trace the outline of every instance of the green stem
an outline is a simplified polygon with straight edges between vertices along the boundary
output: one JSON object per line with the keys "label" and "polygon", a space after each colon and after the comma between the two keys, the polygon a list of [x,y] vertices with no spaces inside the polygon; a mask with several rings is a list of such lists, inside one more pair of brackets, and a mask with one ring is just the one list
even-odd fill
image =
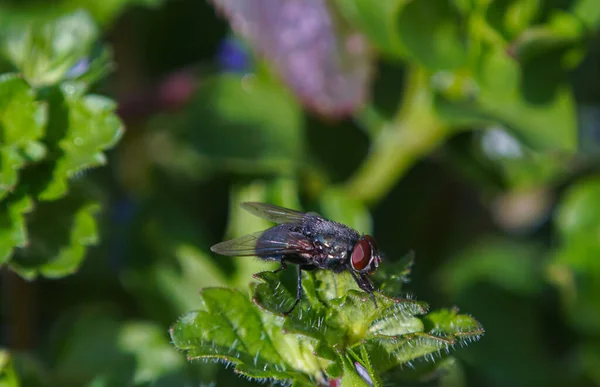
{"label": "green stem", "polygon": [[438,118],[433,108],[433,94],[428,84],[429,79],[428,75],[423,69],[413,68],[410,72],[408,77],[403,101],[394,120],[386,123],[378,134],[373,143],[369,154],[364,162],[346,184],[346,190],[351,196],[368,203],[376,202],[386,195],[393,187],[401,176],[416,162],[429,153],[445,139],[449,131],[449,127]]}

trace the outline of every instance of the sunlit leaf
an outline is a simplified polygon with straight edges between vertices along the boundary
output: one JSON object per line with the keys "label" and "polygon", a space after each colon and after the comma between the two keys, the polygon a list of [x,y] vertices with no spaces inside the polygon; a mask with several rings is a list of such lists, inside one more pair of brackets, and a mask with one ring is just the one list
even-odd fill
{"label": "sunlit leaf", "polygon": [[35,99],[35,92],[29,87],[25,81],[15,74],[0,75],[0,133],[1,137],[0,148],[0,200],[4,197],[14,188],[17,183],[19,169],[29,162],[37,161],[44,156],[45,148],[39,141],[43,134],[43,128],[47,119],[45,110],[42,104]]}
{"label": "sunlit leaf", "polygon": [[99,31],[87,12],[81,10],[53,19],[32,18],[28,21],[21,19],[14,21],[7,17],[5,21],[0,17],[0,22],[4,21],[5,25],[0,30],[0,52],[21,72],[29,83],[36,87],[51,85],[61,81],[69,70],[79,61],[87,55],[92,45],[99,35]]}
{"label": "sunlit leaf", "polygon": [[114,112],[116,105],[112,100],[96,95],[83,95],[83,88],[76,84],[63,84],[59,90],[52,95],[48,133],[50,141],[55,144],[53,157],[57,158],[52,180],[48,185],[39,195],[40,200],[54,200],[66,194],[68,189],[68,181],[83,170],[105,164],[105,155],[101,152],[115,145],[123,134],[123,125]]}
{"label": "sunlit leaf", "polygon": [[[286,314],[296,297],[279,282],[276,274],[268,271],[254,275],[260,282],[253,285],[253,305],[239,292],[223,288],[210,288],[202,291],[203,307],[182,317],[170,330],[175,346],[187,352],[188,359],[204,358],[223,361],[236,367],[236,371],[252,378],[299,381],[305,378],[318,382],[323,376],[330,380],[341,378],[342,385],[380,385],[378,373],[421,359],[433,359],[434,355],[443,356],[456,345],[464,345],[481,337],[483,330],[479,323],[469,316],[457,314],[457,310],[442,310],[427,314],[427,304],[410,299],[392,298],[376,293],[377,309],[368,294],[358,290],[349,273],[337,274],[326,271],[305,274],[303,279],[304,297],[291,314]],[[355,354],[354,361],[347,356],[349,351]]]}
{"label": "sunlit leaf", "polygon": [[5,201],[1,201],[2,207],[0,214],[0,264],[5,264],[11,258],[14,248],[19,247],[25,247],[28,242],[28,234],[24,216],[33,209],[33,201],[28,197],[24,197],[14,202]]}
{"label": "sunlit leaf", "polygon": [[[560,77],[561,73],[557,67],[551,68],[539,62],[529,64],[526,70],[520,67],[518,62],[501,49],[488,48],[482,52],[475,76],[476,87],[471,94],[466,95],[459,101],[438,95],[437,108],[443,118],[456,125],[465,125],[486,126],[499,122],[532,149],[542,151],[560,151],[573,152],[577,145],[577,125],[574,98],[569,86]],[[541,69],[553,74],[551,80]]]}
{"label": "sunlit leaf", "polygon": [[261,314],[247,298],[238,291],[222,288],[209,288],[202,291],[203,309],[185,314],[171,329],[171,337],[176,347],[187,352],[188,359],[211,359],[235,365],[237,372],[256,379],[293,380],[291,379],[307,380],[308,376],[303,376],[302,371],[313,371],[312,377],[319,378],[320,361],[302,345],[297,337],[285,337],[277,326],[277,318]]}
{"label": "sunlit leaf", "polygon": [[[99,205],[89,201],[68,198],[57,201],[38,204],[35,209],[27,218],[27,229],[29,242],[26,247],[19,249],[12,264],[14,270],[24,277],[31,278],[41,275],[52,278],[60,277],[74,273],[78,268],[85,256],[88,246],[96,244],[98,240],[97,228],[95,216],[99,209]],[[53,227],[48,227],[48,219],[52,219]]]}
{"label": "sunlit leaf", "polygon": [[9,352],[4,350],[0,351],[0,387],[17,387],[21,386],[18,376],[16,372]]}

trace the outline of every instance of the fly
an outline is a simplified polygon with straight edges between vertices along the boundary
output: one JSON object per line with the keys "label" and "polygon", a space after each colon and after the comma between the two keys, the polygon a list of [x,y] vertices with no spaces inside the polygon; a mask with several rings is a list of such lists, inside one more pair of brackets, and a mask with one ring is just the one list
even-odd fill
{"label": "fly", "polygon": [[362,235],[353,229],[340,223],[328,220],[313,212],[306,213],[269,204],[253,202],[241,203],[242,208],[257,216],[278,224],[265,230],[216,244],[210,248],[215,253],[228,256],[256,256],[264,260],[280,262],[280,267],[273,272],[284,270],[288,263],[297,265],[298,271],[296,300],[286,315],[293,311],[303,296],[302,279],[302,271],[323,270],[330,270],[336,273],[348,271],[361,289],[368,293],[377,308],[377,304],[373,293],[374,287],[369,278],[377,269],[382,258],[372,237],[368,235]]}

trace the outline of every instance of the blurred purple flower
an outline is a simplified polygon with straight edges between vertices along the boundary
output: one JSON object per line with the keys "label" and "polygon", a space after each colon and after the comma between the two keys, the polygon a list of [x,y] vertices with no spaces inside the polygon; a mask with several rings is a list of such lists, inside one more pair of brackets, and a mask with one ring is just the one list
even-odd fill
{"label": "blurred purple flower", "polygon": [[344,22],[340,15],[332,15],[333,9],[327,0],[212,0],[216,7],[226,15],[234,30],[245,39],[253,50],[265,57],[306,106],[317,112],[326,116],[335,116],[348,115],[361,108],[366,96],[371,75],[372,59],[368,42],[363,35]]}

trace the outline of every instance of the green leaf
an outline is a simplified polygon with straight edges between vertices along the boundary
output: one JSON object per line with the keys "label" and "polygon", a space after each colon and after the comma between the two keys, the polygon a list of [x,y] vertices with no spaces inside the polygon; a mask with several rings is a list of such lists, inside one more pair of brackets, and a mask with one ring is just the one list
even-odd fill
{"label": "green leaf", "polygon": [[4,26],[0,30],[0,51],[19,71],[23,73],[26,80],[35,87],[48,86],[59,82],[64,79],[68,71],[79,61],[85,58],[94,42],[98,38],[99,32],[94,22],[86,12],[82,10],[50,20],[44,20],[43,18],[19,19],[15,22],[9,18],[0,18],[0,22],[4,22]]}
{"label": "green leaf", "polygon": [[170,344],[163,328],[155,324],[143,321],[120,321],[119,317],[109,308],[88,305],[65,314],[59,325],[65,328],[58,330],[50,347],[53,363],[52,376],[56,383],[62,385],[84,385],[88,382],[92,385],[120,385],[141,386],[145,383],[154,382],[162,376],[180,369],[183,365],[183,360]]}
{"label": "green leaf", "polygon": [[597,238],[593,240],[582,238],[574,241],[570,241],[555,252],[547,268],[548,279],[557,286],[561,296],[563,305],[566,309],[566,318],[577,330],[593,336],[600,333],[600,300],[597,296],[600,291],[600,263],[597,258],[600,253],[600,245]]}
{"label": "green leaf", "polygon": [[164,318],[173,314],[166,313],[165,309],[173,309],[174,315],[179,315],[187,311],[197,308],[201,302],[198,298],[188,296],[196,293],[200,287],[223,286],[230,283],[224,273],[215,263],[208,254],[194,246],[165,236],[162,229],[152,230],[149,239],[153,240],[152,250],[156,250],[162,259],[148,267],[138,268],[127,270],[123,273],[123,282],[128,290],[139,297],[140,305]]}
{"label": "green leaf", "polygon": [[[367,293],[356,290],[357,286],[348,273],[338,274],[323,270],[304,274],[303,287],[305,295],[293,312],[285,316],[295,298],[279,281],[273,272],[265,272],[254,275],[260,282],[253,285],[253,305],[239,291],[223,288],[210,288],[202,291],[203,308],[181,318],[171,329],[171,337],[176,347],[186,351],[189,359],[210,359],[223,361],[236,367],[236,371],[252,378],[302,381],[304,377],[316,382],[323,377],[322,370],[326,370],[328,380],[342,377],[342,383],[366,383],[367,379],[378,380],[375,370],[382,372],[427,356],[431,357],[443,350],[447,352],[456,344],[463,345],[480,337],[483,333],[481,326],[470,316],[458,315],[456,310],[443,310],[419,317],[427,312],[427,304],[410,299],[392,298],[376,293],[377,309]],[[345,357],[348,352],[357,354],[354,361]]]}
{"label": "green leaf", "polygon": [[379,270],[373,276],[376,282],[380,284],[379,291],[391,297],[399,297],[404,294],[403,291],[404,285],[409,282],[409,276],[412,270],[415,255],[413,250],[400,259],[393,263],[386,263],[386,267],[385,270]]}
{"label": "green leaf", "polygon": [[479,323],[471,317],[467,315],[458,315],[458,309],[441,309],[430,313],[423,317],[425,329],[429,334],[435,335],[441,338],[456,338],[459,342],[463,340],[462,337],[465,336],[465,340],[469,340],[473,332],[478,332],[483,333],[483,330]]}
{"label": "green leaf", "polygon": [[6,264],[12,256],[14,248],[19,247],[25,247],[28,242],[28,235],[24,215],[33,209],[33,201],[28,197],[24,197],[18,200],[12,201],[5,200],[0,202],[2,209],[0,212],[0,265]]}
{"label": "green leaf", "polygon": [[498,0],[490,3],[485,12],[486,19],[490,25],[508,39],[516,36],[531,25],[534,22],[541,10],[541,4],[540,0]]}
{"label": "green leaf", "polygon": [[[374,374],[368,354],[361,343],[365,340],[371,340],[369,346],[375,348],[377,356],[393,358],[393,363],[386,363],[388,368],[430,354],[455,343],[466,341],[482,334],[480,326],[468,316],[456,315],[455,311],[438,312],[422,322],[415,316],[426,312],[426,305],[412,300],[397,300],[377,295],[379,306],[376,310],[371,301],[364,293],[349,289],[351,279],[339,278],[328,272],[317,272],[315,281],[312,274],[306,276],[304,281],[306,297],[288,318],[280,317],[294,299],[270,271],[255,276],[262,282],[254,286],[254,301],[261,309],[257,309],[239,292],[222,288],[210,288],[202,291],[203,308],[181,318],[171,329],[171,337],[177,348],[187,351],[188,359],[214,359],[235,365],[236,371],[252,378],[303,381],[302,376],[317,380],[321,377],[321,369],[328,369],[333,373],[332,362],[346,362],[340,355],[353,346],[363,354],[359,362],[361,366],[351,363],[353,377],[345,372],[342,380],[365,381],[358,371],[361,367],[369,373]],[[331,287],[321,285],[325,281],[342,281],[336,286],[348,290],[339,297],[331,299]],[[412,351],[407,348],[420,340],[428,344],[423,348]],[[399,336],[409,336],[413,340],[405,342],[406,347],[397,346]],[[375,343],[388,343],[388,347],[374,347]],[[400,348],[405,352],[402,360],[398,355]],[[425,325],[430,326],[427,334],[423,332]],[[416,340],[415,333],[423,333]]]}
{"label": "green leaf", "polygon": [[66,9],[74,10],[84,8],[93,15],[97,21],[103,24],[111,23],[127,6],[133,6],[137,5],[155,8],[159,7],[165,0],[107,0],[103,1],[87,0],[62,0],[63,6]]}
{"label": "green leaf", "polygon": [[558,209],[558,215],[556,219],[556,226],[562,238],[562,246],[555,252],[552,260],[547,268],[548,279],[559,287],[563,303],[568,310],[567,317],[570,322],[579,329],[592,335],[599,333],[600,319],[600,300],[597,296],[600,291],[600,261],[596,258],[600,252],[600,207],[597,200],[600,189],[600,178],[592,177],[581,181],[573,185],[565,195]]}
{"label": "green leaf", "polygon": [[6,16],[6,20],[14,19],[43,21],[51,17],[62,15],[84,9],[93,17],[95,21],[104,26],[111,23],[129,6],[145,6],[155,8],[159,7],[165,0],[108,0],[99,2],[94,0],[56,0],[51,3],[40,2],[34,3],[33,7],[30,2],[11,1],[0,3],[0,21],[3,21],[1,16]]}
{"label": "green leaf", "polygon": [[595,0],[578,0],[573,2],[572,10],[573,14],[583,21],[583,22],[588,29],[598,29],[600,26],[600,8]]}
{"label": "green leaf", "polygon": [[579,64],[585,55],[585,51],[583,47],[583,41],[586,37],[586,32],[582,24],[580,19],[567,12],[553,11],[547,23],[539,26],[534,26],[527,29],[511,43],[510,50],[520,63],[526,63],[549,53],[559,50],[563,51],[560,60],[560,64],[567,69],[573,68]]}
{"label": "green leaf", "polygon": [[561,202],[556,220],[556,226],[562,237],[567,241],[581,238],[585,238],[600,244],[598,237],[600,234],[600,205],[598,201],[600,193],[600,177],[594,177],[579,182],[571,187],[566,194]]}
{"label": "green leaf", "polygon": [[137,384],[152,382],[156,380],[161,376],[178,369],[183,365],[182,359],[173,349],[168,340],[162,327],[149,322],[141,321],[137,322],[129,322],[121,326],[118,338],[118,345],[121,351],[128,354],[132,354],[136,359],[136,368],[133,381]]}
{"label": "green leaf", "polygon": [[[56,201],[38,204],[35,211],[28,216],[27,225],[29,236],[29,243],[17,251],[14,259],[11,263],[12,268],[25,278],[31,279],[39,275],[51,278],[57,278],[74,273],[78,268],[86,253],[87,247],[98,242],[98,235],[95,215],[100,208],[98,204],[83,199],[68,198]],[[52,219],[53,227],[48,227],[48,219]]]}
{"label": "green leaf", "polygon": [[20,387],[21,383],[12,363],[11,357],[8,351],[2,350],[0,352],[0,387]]}
{"label": "green leaf", "polygon": [[0,75],[0,136],[2,140],[0,144],[0,200],[16,187],[18,176],[18,172],[25,164],[41,159],[44,155],[45,147],[38,141],[43,134],[43,128],[47,120],[46,111],[41,103],[36,100],[34,91],[28,86],[26,82],[15,74]]}
{"label": "green leaf", "polygon": [[408,1],[404,0],[387,0],[375,2],[367,0],[336,0],[336,3],[342,15],[371,40],[378,50],[387,55],[394,56],[402,56],[406,54],[406,50],[403,46],[397,30],[397,18],[402,5]]}
{"label": "green leaf", "polygon": [[196,156],[192,167],[197,170],[222,171],[241,173],[269,173],[290,174],[298,165],[303,149],[301,110],[289,94],[281,87],[256,76],[248,77],[228,74],[206,80],[201,90],[184,113],[176,119],[179,124],[178,129],[182,134],[175,152],[194,152]]}
{"label": "green leaf", "polygon": [[[577,122],[575,114],[575,103],[570,88],[563,80],[564,74],[557,64],[557,59],[553,56],[541,58],[523,68],[501,48],[488,47],[482,54],[474,76],[476,84],[475,91],[464,95],[460,100],[449,98],[441,93],[437,96],[436,107],[442,118],[455,125],[483,126],[499,123],[504,126],[528,146],[538,151],[562,151],[571,152],[575,150],[577,145]],[[552,63],[554,66],[545,66],[544,63]]]}
{"label": "green leaf", "polygon": [[432,71],[457,69],[467,64],[467,52],[465,23],[460,14],[448,0],[431,0],[429,1],[409,1],[400,10],[396,23],[401,42],[412,60]]}
{"label": "green leaf", "polygon": [[564,156],[549,152],[531,152],[524,148],[522,157],[507,157],[496,160],[501,168],[506,180],[506,185],[516,192],[524,192],[545,186],[555,184],[568,175],[569,169],[567,160],[568,156]]}
{"label": "green leaf", "polygon": [[[319,271],[313,274],[305,274],[303,281],[305,296],[295,310],[288,316],[283,324],[283,331],[305,336],[320,341],[319,353],[333,360],[335,353],[342,353],[349,348],[360,349],[366,341],[370,356],[383,360],[384,367],[380,369],[377,361],[372,362],[379,371],[386,371],[391,368],[446,349],[458,342],[462,344],[480,337],[483,333],[481,326],[469,316],[457,315],[455,311],[447,312],[439,312],[419,318],[427,312],[428,306],[424,303],[410,299],[392,298],[376,293],[377,309],[365,292],[355,290],[357,287],[349,273],[337,274],[326,271]],[[254,287],[254,302],[262,309],[281,316],[292,304],[295,297],[281,285],[272,272],[265,272],[255,275],[262,282]]]}
{"label": "green leaf", "polygon": [[171,339],[176,347],[187,352],[188,359],[210,359],[234,365],[237,372],[252,378],[261,379],[269,378],[278,380],[307,379],[299,371],[309,372],[311,377],[319,378],[321,361],[310,353],[309,343],[292,336],[286,337],[277,326],[278,318],[262,314],[254,307],[244,295],[237,291],[223,288],[210,288],[202,290],[203,309],[189,313],[180,319],[171,329]]}
{"label": "green leaf", "polygon": [[56,161],[52,179],[48,185],[39,195],[40,200],[54,200],[65,195],[68,189],[68,180],[87,168],[103,165],[105,161],[105,157],[102,151],[114,146],[123,134],[123,125],[114,112],[116,105],[112,100],[96,95],[83,95],[84,90],[81,85],[67,83],[60,86],[60,90],[53,93],[51,98],[50,119],[48,130],[48,135],[50,142],[54,143],[54,157]]}
{"label": "green leaf", "polygon": [[352,352],[347,356],[342,356],[343,372],[340,382],[341,387],[378,387],[382,386],[381,382],[374,374],[374,370],[371,368],[367,369],[360,361],[355,360],[350,356],[354,353]]}
{"label": "green leaf", "polygon": [[436,363],[430,362],[415,362],[411,368],[405,368],[395,369],[383,375],[384,385],[400,385],[404,386],[433,385],[441,387],[462,387],[466,386],[464,372],[462,368],[463,361],[458,361],[454,356],[446,356],[440,359],[436,359]]}
{"label": "green leaf", "polygon": [[455,345],[463,346],[478,339],[483,335],[484,331],[480,324],[470,316],[457,314],[457,310],[442,310],[431,312],[418,319],[419,323],[413,322],[409,319],[398,321],[398,316],[419,315],[426,311],[413,308],[416,304],[407,303],[408,300],[383,315],[371,329],[372,333],[366,344],[374,367],[380,372],[384,372],[403,364],[414,366],[413,362],[422,360],[434,362],[436,357],[446,356]]}
{"label": "green leaf", "polygon": [[438,276],[441,287],[449,294],[456,296],[470,287],[481,282],[491,283],[510,292],[518,294],[534,294],[540,291],[543,284],[538,268],[540,263],[538,259],[541,253],[540,249],[534,246],[529,246],[498,238],[484,238],[458,254],[445,265],[440,268]]}
{"label": "green leaf", "polygon": [[[380,308],[376,309],[367,294],[356,290],[357,286],[349,273],[336,274],[328,271],[319,271],[313,275],[304,273],[303,285],[305,296],[283,325],[287,330],[325,341],[332,348],[348,346],[359,342],[370,335],[391,335],[416,331],[423,327],[417,319],[413,319],[414,315],[425,313],[427,309],[426,304],[407,299],[396,300],[379,294],[375,294]],[[295,296],[283,287],[272,272],[262,272],[254,276],[263,282],[254,287],[254,302],[262,309],[280,315],[289,310],[295,300]]]}
{"label": "green leaf", "polygon": [[[93,215],[98,209],[98,205],[74,200],[71,207],[63,202],[38,206],[25,222],[23,214],[32,210],[36,199],[54,200],[66,195],[69,178],[80,176],[84,169],[104,164],[103,150],[115,144],[122,132],[122,125],[114,113],[115,103],[105,98],[92,95],[84,95],[85,89],[95,75],[86,71],[79,76],[87,83],[66,83],[36,91],[29,86],[28,82],[36,87],[47,86],[71,76],[67,71],[87,53],[89,47],[97,37],[94,25],[83,11],[68,15],[52,19],[41,17],[26,21],[20,18],[9,19],[0,29],[0,49],[15,66],[23,72],[22,76],[8,74],[0,76],[0,133],[2,140],[0,147],[0,199],[4,198],[0,233],[1,247],[1,262],[5,264],[12,255],[15,248],[19,248],[15,258],[10,263],[12,268],[26,278],[32,278],[40,274],[54,278],[74,273],[85,254],[86,246],[97,242],[96,224]],[[47,219],[55,220],[66,228],[57,229],[48,226]],[[38,211],[49,216],[41,222]],[[58,209],[66,211],[58,214],[52,212]]]}

